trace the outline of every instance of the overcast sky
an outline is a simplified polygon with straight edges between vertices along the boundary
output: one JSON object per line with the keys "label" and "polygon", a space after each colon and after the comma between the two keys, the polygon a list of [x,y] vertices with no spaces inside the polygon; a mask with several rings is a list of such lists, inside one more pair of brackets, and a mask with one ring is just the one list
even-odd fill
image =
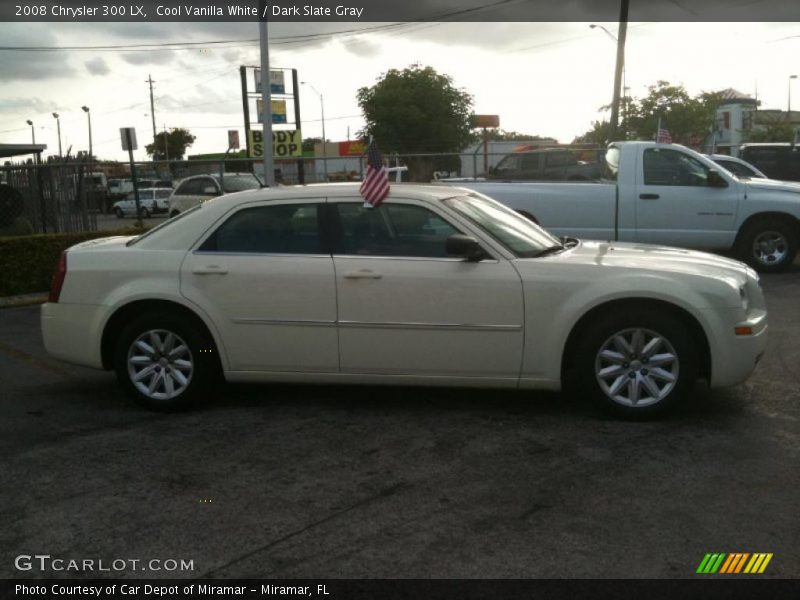
{"label": "overcast sky", "polygon": [[[172,23],[150,24],[108,23],[0,23],[0,38],[5,46],[71,46],[238,40],[234,43],[201,45],[188,50],[116,51],[0,52],[0,143],[30,143],[31,132],[25,120],[33,120],[37,143],[46,143],[50,154],[59,152],[54,111],[60,113],[63,151],[88,149],[87,121],[81,105],[89,105],[92,115],[94,152],[100,159],[124,159],[119,140],[119,127],[134,126],[141,146],[135,158],[145,160],[144,145],[152,139],[148,75],[154,79],[157,127],[185,127],[198,137],[189,154],[225,151],[227,129],[244,129],[238,65],[259,63],[258,38],[258,25],[247,23]],[[298,69],[300,79],[309,82],[324,96],[327,138],[335,142],[354,137],[363,124],[355,98],[358,87],[372,85],[387,70],[420,62],[452,77],[455,84],[473,95],[476,113],[499,114],[502,129],[554,137],[564,143],[590,128],[592,121],[603,117],[598,108],[611,101],[615,46],[609,35],[585,22],[562,23],[410,23],[382,28],[377,23],[270,24],[271,66]],[[630,23],[628,31],[626,81],[632,95],[640,98],[658,79],[684,84],[691,94],[731,87],[758,97],[764,108],[786,109],[790,74],[800,74],[800,23]],[[321,136],[320,98],[307,87],[300,88],[303,137]],[[800,85],[794,80],[795,108],[800,110]],[[317,39],[296,38],[320,31],[332,34]],[[602,23],[616,36],[617,23]]]}

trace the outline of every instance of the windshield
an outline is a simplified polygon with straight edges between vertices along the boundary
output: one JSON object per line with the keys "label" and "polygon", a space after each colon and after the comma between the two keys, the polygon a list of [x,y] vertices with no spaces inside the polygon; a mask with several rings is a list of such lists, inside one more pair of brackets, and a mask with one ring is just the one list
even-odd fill
{"label": "windshield", "polygon": [[487,197],[479,194],[472,194],[451,198],[443,201],[450,207],[465,217],[520,258],[529,258],[537,256],[544,250],[555,246],[562,247],[562,242],[525,217]]}
{"label": "windshield", "polygon": [[225,193],[229,193],[241,191],[261,188],[261,182],[254,174],[238,175],[229,175],[225,174],[223,180],[223,189]]}

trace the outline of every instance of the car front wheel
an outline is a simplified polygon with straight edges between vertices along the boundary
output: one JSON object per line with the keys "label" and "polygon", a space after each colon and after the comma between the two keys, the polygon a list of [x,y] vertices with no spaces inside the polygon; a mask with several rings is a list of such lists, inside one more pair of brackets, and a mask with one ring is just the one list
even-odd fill
{"label": "car front wheel", "polygon": [[697,375],[697,355],[687,328],[681,321],[663,312],[636,309],[604,316],[586,330],[578,351],[578,382],[585,395],[599,402],[618,415],[629,417],[645,417],[663,413],[684,399],[691,388]]}
{"label": "car front wheel", "polygon": [[124,327],[118,339],[115,355],[115,369],[119,382],[136,401],[150,409],[159,410],[178,410],[188,407],[202,392],[207,391],[216,371],[213,355],[213,344],[194,322],[178,313],[160,312],[142,315]]}

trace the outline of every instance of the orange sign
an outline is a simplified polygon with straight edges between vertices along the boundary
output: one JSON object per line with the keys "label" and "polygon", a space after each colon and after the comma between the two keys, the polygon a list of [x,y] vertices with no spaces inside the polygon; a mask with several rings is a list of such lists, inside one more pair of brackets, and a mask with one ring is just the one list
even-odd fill
{"label": "orange sign", "polygon": [[366,151],[366,146],[363,141],[346,141],[338,143],[338,156],[362,156]]}

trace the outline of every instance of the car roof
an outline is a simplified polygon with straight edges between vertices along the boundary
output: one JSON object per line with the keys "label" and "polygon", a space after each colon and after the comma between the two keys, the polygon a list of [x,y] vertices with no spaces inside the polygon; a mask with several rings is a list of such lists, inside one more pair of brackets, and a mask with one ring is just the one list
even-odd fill
{"label": "car roof", "polygon": [[[317,197],[340,198],[358,196],[361,182],[338,182],[336,183],[319,183],[302,185],[280,186],[255,190],[249,190],[221,196],[213,200],[216,204],[222,202],[233,204],[263,200]],[[431,196],[437,199],[445,199],[465,193],[473,193],[469,190],[448,185],[415,183],[390,183],[390,193],[389,197],[398,196],[417,199],[425,199]]]}

